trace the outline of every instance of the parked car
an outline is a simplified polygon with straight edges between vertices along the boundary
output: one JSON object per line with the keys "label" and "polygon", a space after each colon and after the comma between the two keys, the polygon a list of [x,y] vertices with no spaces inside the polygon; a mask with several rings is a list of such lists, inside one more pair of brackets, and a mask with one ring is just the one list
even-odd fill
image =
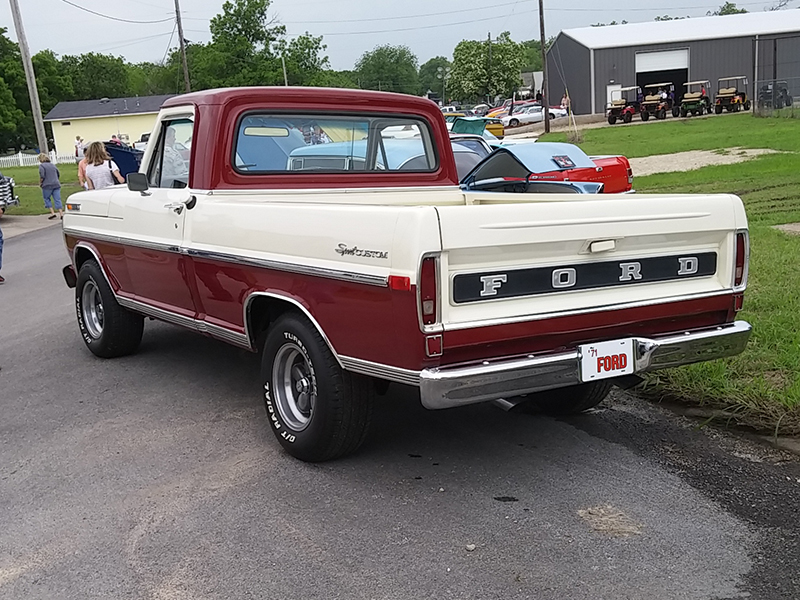
{"label": "parked car", "polygon": [[[541,105],[535,104],[510,115],[505,116],[501,119],[505,127],[515,127],[528,124],[542,122],[544,119],[544,112]],[[567,109],[549,107],[550,120],[553,120],[567,115]]]}
{"label": "parked car", "polygon": [[[260,354],[259,394],[276,441],[291,455],[307,462],[332,459],[356,451],[367,436],[374,399],[392,382],[418,387],[423,406],[438,409],[496,400],[507,408],[524,402],[548,413],[580,413],[602,402],[613,384],[628,385],[639,373],[739,354],[749,339],[751,325],[736,319],[746,286],[748,251],[747,221],[741,199],[729,194],[630,196],[578,192],[599,188],[599,183],[536,179],[530,162],[543,152],[559,169],[588,168],[567,149],[532,144],[494,151],[472,170],[473,178],[461,181],[443,116],[433,102],[412,96],[368,91],[291,87],[251,87],[197,92],[169,98],[161,108],[151,146],[138,173],[130,173],[126,185],[72,195],[62,229],[70,261],[63,271],[67,285],[74,288],[77,325],[86,348],[100,358],[133,354],[141,343],[146,316],[163,320]],[[196,147],[185,167],[164,158],[171,128],[191,129]],[[394,137],[394,132],[417,129],[420,139]],[[311,127],[325,132],[307,141],[301,130]],[[189,361],[174,377],[191,377]],[[388,155],[397,149],[407,156],[400,161]]]}
{"label": "parked car", "polygon": [[453,123],[459,118],[469,121],[481,122],[484,126],[484,128],[497,138],[502,138],[505,134],[505,130],[504,125],[501,119],[483,117],[471,116],[458,112],[453,113],[448,113],[444,115],[449,130],[452,129]]}
{"label": "parked car", "polygon": [[11,206],[19,206],[20,202],[19,198],[15,193],[15,183],[13,178],[7,177],[0,175],[0,209],[6,210]]}
{"label": "parked car", "polygon": [[137,150],[141,150],[142,151],[146,150],[149,139],[151,132],[145,132],[140,135],[140,139],[134,142],[133,142],[132,146]]}

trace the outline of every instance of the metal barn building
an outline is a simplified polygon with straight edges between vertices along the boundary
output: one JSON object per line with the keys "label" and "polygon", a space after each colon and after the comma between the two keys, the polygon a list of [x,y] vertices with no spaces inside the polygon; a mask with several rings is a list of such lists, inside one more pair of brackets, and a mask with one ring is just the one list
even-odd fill
{"label": "metal barn building", "polygon": [[[641,86],[653,83],[673,82],[678,99],[683,95],[686,81],[711,80],[711,92],[716,92],[718,79],[731,76],[748,76],[748,94],[756,98],[753,82],[782,79],[790,81],[793,88],[800,85],[800,9],[766,12],[571,29],[561,31],[547,53],[549,99],[552,105],[568,89],[573,112],[577,114],[603,114],[614,89],[636,85]],[[796,89],[795,97],[800,96],[800,89]]]}

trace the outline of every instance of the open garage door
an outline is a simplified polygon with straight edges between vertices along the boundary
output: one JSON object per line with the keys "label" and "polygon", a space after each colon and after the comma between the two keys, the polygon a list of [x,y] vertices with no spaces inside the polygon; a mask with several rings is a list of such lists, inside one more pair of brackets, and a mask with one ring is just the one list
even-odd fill
{"label": "open garage door", "polygon": [[679,101],[685,91],[685,84],[688,80],[689,74],[689,49],[682,49],[652,52],[641,52],[636,54],[635,62],[636,70],[636,84],[641,87],[649,84],[664,83],[669,82],[674,84],[675,98]]}

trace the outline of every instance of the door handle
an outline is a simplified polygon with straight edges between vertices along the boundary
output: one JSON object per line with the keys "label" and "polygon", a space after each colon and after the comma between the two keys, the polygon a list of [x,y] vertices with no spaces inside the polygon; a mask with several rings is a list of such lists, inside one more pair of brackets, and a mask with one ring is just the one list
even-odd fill
{"label": "door handle", "polygon": [[182,202],[172,202],[174,203],[164,204],[164,208],[172,210],[177,214],[180,215],[184,209],[186,205]]}

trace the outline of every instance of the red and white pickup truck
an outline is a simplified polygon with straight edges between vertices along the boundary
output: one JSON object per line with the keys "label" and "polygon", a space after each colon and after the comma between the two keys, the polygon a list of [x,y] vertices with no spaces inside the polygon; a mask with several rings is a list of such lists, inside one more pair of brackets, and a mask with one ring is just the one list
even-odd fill
{"label": "red and white pickup truck", "polygon": [[[74,287],[79,328],[86,345],[97,356],[111,358],[136,351],[148,315],[262,354],[261,386],[269,421],[279,442],[291,455],[310,462],[330,459],[357,450],[367,432],[374,397],[389,381],[418,387],[422,403],[432,410],[497,399],[507,406],[524,401],[551,412],[578,412],[600,403],[612,384],[648,371],[733,355],[744,349],[751,327],[735,318],[742,305],[748,262],[747,221],[741,200],[733,195],[640,195],[577,193],[592,185],[524,180],[524,165],[510,153],[489,156],[461,183],[443,115],[433,102],[411,96],[352,90],[292,88],[244,88],[199,92],[171,98],[163,106],[138,172],[128,176],[127,184],[70,196],[62,227],[72,263],[63,269],[68,285]],[[517,180],[499,186],[478,176],[484,172]],[[189,159],[178,149],[191,139]]]}

